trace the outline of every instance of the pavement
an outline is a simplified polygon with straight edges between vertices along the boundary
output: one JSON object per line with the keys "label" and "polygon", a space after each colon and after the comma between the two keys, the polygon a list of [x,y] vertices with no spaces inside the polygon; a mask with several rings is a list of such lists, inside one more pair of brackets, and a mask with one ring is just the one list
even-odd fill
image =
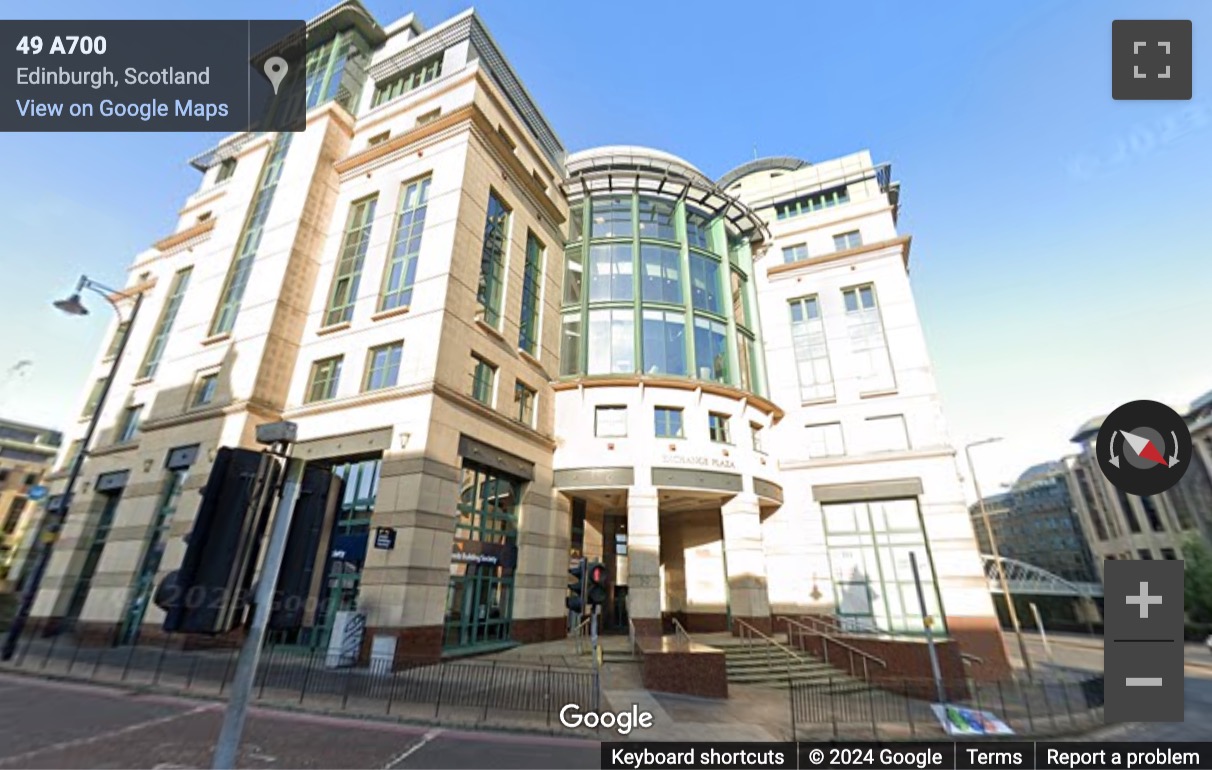
{"label": "pavement", "polygon": [[[0,674],[0,768],[153,768],[160,770],[210,767],[214,743],[221,723],[223,704],[88,685],[81,685]],[[254,708],[250,714],[237,766],[247,768],[599,768],[600,750],[598,742],[542,736],[449,730]]]}

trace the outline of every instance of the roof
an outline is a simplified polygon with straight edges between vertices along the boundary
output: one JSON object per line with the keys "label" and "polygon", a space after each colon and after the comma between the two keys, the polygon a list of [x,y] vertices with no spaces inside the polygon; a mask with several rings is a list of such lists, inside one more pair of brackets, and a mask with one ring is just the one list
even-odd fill
{"label": "roof", "polygon": [[719,186],[725,189],[744,177],[757,172],[771,170],[786,170],[793,171],[811,164],[806,161],[790,156],[772,156],[753,160],[734,168],[722,176],[717,182]]}
{"label": "roof", "polygon": [[1081,443],[1096,435],[1107,415],[1104,414],[1091,418],[1081,425],[1071,438],[1070,441],[1077,443]]}

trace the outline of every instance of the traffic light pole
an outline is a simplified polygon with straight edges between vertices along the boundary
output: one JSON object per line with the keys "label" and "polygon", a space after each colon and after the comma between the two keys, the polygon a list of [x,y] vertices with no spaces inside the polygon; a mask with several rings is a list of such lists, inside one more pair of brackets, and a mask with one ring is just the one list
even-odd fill
{"label": "traffic light pole", "polygon": [[601,660],[599,645],[598,629],[600,610],[600,605],[594,604],[591,610],[591,639],[592,653],[594,661],[594,673],[595,711],[600,710],[600,702],[601,684],[600,680]]}
{"label": "traffic light pole", "polygon": [[274,595],[290,531],[294,508],[306,463],[300,458],[290,458],[284,483],[260,575],[257,583],[253,619],[239,657],[222,728],[215,747],[212,763],[213,770],[231,770],[236,767],[238,752],[260,655],[272,607]]}

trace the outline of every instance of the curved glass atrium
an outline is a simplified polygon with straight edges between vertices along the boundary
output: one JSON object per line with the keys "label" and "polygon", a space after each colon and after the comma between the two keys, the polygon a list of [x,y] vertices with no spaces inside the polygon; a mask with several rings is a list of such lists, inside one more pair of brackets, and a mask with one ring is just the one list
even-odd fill
{"label": "curved glass atrium", "polygon": [[765,394],[762,358],[757,345],[756,305],[750,280],[752,257],[748,241],[731,233],[723,217],[714,218],[685,200],[644,193],[597,195],[574,203],[570,211],[569,239],[566,245],[561,340],[561,377],[640,375],[698,380],[735,387],[760,395]]}

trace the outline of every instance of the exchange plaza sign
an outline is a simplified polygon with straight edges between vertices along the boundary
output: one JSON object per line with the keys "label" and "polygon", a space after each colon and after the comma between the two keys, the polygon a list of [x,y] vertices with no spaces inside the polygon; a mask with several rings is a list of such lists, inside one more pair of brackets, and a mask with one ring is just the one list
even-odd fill
{"label": "exchange plaza sign", "polygon": [[735,470],[736,466],[732,459],[725,458],[717,458],[698,455],[680,455],[676,453],[665,453],[660,456],[660,464],[665,465],[672,465],[685,466],[709,469]]}

